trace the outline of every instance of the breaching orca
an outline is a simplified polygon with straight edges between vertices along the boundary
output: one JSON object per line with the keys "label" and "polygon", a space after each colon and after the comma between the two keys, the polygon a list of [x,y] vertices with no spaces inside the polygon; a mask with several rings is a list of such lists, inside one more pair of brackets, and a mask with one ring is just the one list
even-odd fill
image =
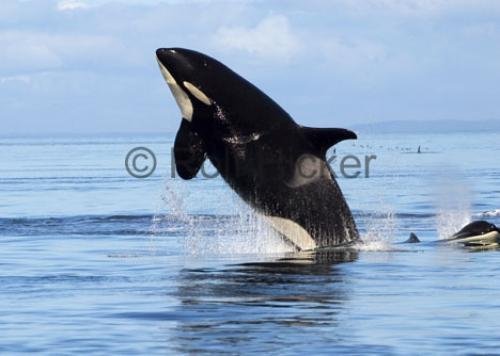
{"label": "breaching orca", "polygon": [[175,139],[174,154],[177,172],[184,179],[191,179],[196,175],[205,159],[209,159],[232,189],[247,203],[267,219],[272,227],[280,233],[299,250],[348,245],[359,240],[359,235],[352,215],[325,157],[329,147],[347,139],[357,139],[356,134],[346,129],[330,128],[313,128],[300,126],[274,101],[252,84],[215,59],[195,51],[178,48],[157,49],[156,54],[160,69],[182,113],[181,125]]}

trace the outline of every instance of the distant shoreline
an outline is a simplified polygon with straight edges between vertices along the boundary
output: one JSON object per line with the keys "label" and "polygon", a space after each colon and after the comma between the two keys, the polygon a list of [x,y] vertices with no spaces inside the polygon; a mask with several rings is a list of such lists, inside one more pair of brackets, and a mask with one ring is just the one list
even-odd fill
{"label": "distant shoreline", "polygon": [[350,126],[354,131],[376,133],[431,133],[435,134],[444,133],[471,133],[500,132],[500,120],[476,120],[472,121],[452,120],[437,120],[407,121],[399,120],[401,121],[385,121],[373,123],[357,124]]}
{"label": "distant shoreline", "polygon": [[[458,133],[500,133],[500,120],[472,120],[468,121],[456,120],[434,120],[408,121],[401,120],[397,121],[383,121],[371,123],[351,124],[347,121],[343,123],[336,122],[333,126],[348,128],[358,133],[383,134],[435,134]],[[140,132],[80,132],[40,132],[20,133],[16,132],[8,133],[0,133],[0,139],[20,139],[25,138],[29,139],[44,138],[92,138],[129,137],[133,138],[142,137],[162,137],[176,135],[176,130],[168,131],[164,130],[155,132],[150,131]]]}

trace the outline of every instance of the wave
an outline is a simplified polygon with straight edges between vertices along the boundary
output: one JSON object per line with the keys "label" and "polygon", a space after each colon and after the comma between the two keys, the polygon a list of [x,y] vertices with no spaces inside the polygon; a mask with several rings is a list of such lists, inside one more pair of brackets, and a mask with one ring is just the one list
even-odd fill
{"label": "wave", "polygon": [[[266,224],[264,220],[252,213],[244,212],[229,215],[217,214],[189,214],[175,212],[167,214],[124,214],[34,217],[0,217],[0,239],[12,237],[57,238],[61,239],[70,238],[98,239],[105,238],[154,238],[173,237],[183,242],[186,255],[214,255],[269,254],[278,254],[290,252],[290,246]],[[429,230],[438,214],[418,212],[402,212],[398,213],[361,210],[353,211],[364,244],[356,246],[359,251],[394,251],[393,242],[400,238],[399,232],[411,226],[413,231],[419,227]],[[485,217],[500,216],[500,209],[480,213]]]}
{"label": "wave", "polygon": [[476,216],[481,218],[492,217],[500,217],[500,209],[495,209],[497,210],[492,210],[483,212],[476,215]]}
{"label": "wave", "polygon": [[19,218],[0,218],[0,235],[19,236],[62,235],[146,235],[152,220],[152,215],[84,215],[82,216]]}
{"label": "wave", "polygon": [[[210,214],[191,214],[184,216],[177,214],[156,215],[152,214],[114,214],[112,215],[90,215],[43,217],[24,217],[0,218],[0,235],[20,236],[25,235],[87,235],[173,235],[182,233],[186,229],[196,229],[216,231],[232,230],[231,226],[235,227],[239,224],[246,222],[252,226],[252,217],[239,214],[232,215]],[[367,211],[354,211],[355,217],[361,221],[368,220],[382,220],[387,218],[387,214],[383,213]],[[433,218],[435,214],[413,213],[397,213],[392,216],[397,219],[418,219]]]}
{"label": "wave", "polygon": [[183,218],[175,214],[162,216],[158,221],[158,216],[151,214],[128,215],[88,215],[53,217],[30,217],[0,218],[0,236],[7,236],[76,235],[92,235],[97,236],[120,235],[180,235],[187,229],[194,226],[202,230],[220,229],[224,226],[231,225],[230,222],[241,218],[237,216],[227,215],[198,214],[189,216],[189,223]]}
{"label": "wave", "polygon": [[[428,218],[433,218],[438,215],[435,213],[421,213],[413,212],[415,213],[407,212],[400,212],[398,213],[391,213],[395,218],[402,219],[408,219],[419,218],[423,219]],[[387,212],[379,211],[358,211],[354,210],[353,215],[357,218],[368,218],[383,219],[387,217]]]}

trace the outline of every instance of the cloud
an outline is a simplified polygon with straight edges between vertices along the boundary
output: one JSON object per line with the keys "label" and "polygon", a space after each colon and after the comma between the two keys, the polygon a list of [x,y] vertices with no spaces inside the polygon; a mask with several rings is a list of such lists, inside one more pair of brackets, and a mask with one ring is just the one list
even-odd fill
{"label": "cloud", "polygon": [[0,35],[0,46],[3,57],[0,63],[0,73],[14,74],[61,69],[84,69],[90,66],[95,69],[110,68],[116,64],[110,60],[118,53],[124,53],[125,47],[113,37],[107,36],[72,34],[54,34],[29,31],[2,31]]}
{"label": "cloud", "polygon": [[2,32],[0,35],[0,48],[2,48],[3,56],[0,66],[0,73],[17,73],[25,71],[32,71],[52,69],[62,66],[62,59],[47,45],[46,41],[40,40],[40,36],[36,34],[29,35],[17,32]]}
{"label": "cloud", "polygon": [[269,59],[289,59],[300,51],[301,45],[297,36],[293,33],[288,20],[284,15],[273,15],[267,17],[262,20],[253,28],[237,27],[222,27],[217,30],[214,37],[214,41],[218,47],[224,49],[244,51],[262,58]]}
{"label": "cloud", "polygon": [[60,1],[57,5],[57,10],[62,11],[72,11],[76,10],[85,9],[89,7],[90,6],[86,3],[81,1],[73,0],[63,0],[65,1]]}
{"label": "cloud", "polygon": [[350,68],[355,69],[363,66],[368,63],[374,64],[383,62],[387,57],[387,53],[383,46],[369,41],[362,41],[360,40],[352,42],[338,38],[331,38],[319,41],[318,46],[327,60],[332,62],[345,68]]}
{"label": "cloud", "polygon": [[375,12],[380,14],[400,16],[412,16],[429,17],[446,15],[455,12],[464,12],[468,13],[478,11],[483,11],[498,12],[500,9],[500,2],[496,0],[340,0],[335,4],[343,8],[362,14],[372,16]]}
{"label": "cloud", "polygon": [[[178,126],[178,121],[164,118],[177,116],[177,108],[166,101],[171,99],[158,72],[153,51],[159,47],[186,47],[210,54],[249,79],[279,101],[295,118],[303,118],[305,124],[328,124],[329,119],[337,117],[347,120],[364,120],[368,117],[391,119],[445,116],[459,118],[499,116],[497,88],[500,80],[500,11],[500,0],[308,0],[307,7],[297,0],[283,2],[243,0],[69,0],[25,1],[3,0],[0,9],[0,114],[2,125],[11,117],[11,128],[20,132],[27,126],[46,131],[55,127],[71,131],[76,121],[90,130],[114,126],[134,131],[143,122],[135,118],[147,117],[149,127]],[[35,120],[40,116],[54,124]]]}
{"label": "cloud", "polygon": [[500,39],[500,26],[498,23],[490,22],[486,22],[482,23],[477,23],[466,26],[463,28],[463,32],[466,36],[471,37],[484,39],[493,37],[494,38]]}
{"label": "cloud", "polygon": [[15,83],[20,83],[27,84],[31,83],[32,79],[30,76],[24,75],[15,75],[17,76],[12,76],[0,77],[0,84]]}
{"label": "cloud", "polygon": [[[412,14],[435,13],[446,8],[453,3],[452,1],[442,0],[364,0],[362,1],[354,1],[350,2],[352,7],[364,10],[383,10],[408,15]],[[455,0],[456,4],[462,0]]]}

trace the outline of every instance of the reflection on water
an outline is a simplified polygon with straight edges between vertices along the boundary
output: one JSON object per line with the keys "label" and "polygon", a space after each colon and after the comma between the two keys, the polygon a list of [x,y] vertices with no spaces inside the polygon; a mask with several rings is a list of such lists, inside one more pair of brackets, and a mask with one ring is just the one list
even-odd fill
{"label": "reflection on water", "polygon": [[[178,351],[191,352],[209,351],[214,352],[236,352],[244,345],[246,351],[253,352],[276,351],[276,347],[287,344],[287,348],[320,338],[323,342],[334,341],[339,342],[343,334],[334,332],[321,336],[323,328],[338,325],[339,321],[337,315],[342,311],[345,300],[349,298],[349,281],[337,266],[339,263],[356,260],[358,254],[353,251],[331,251],[323,253],[309,253],[268,262],[245,263],[210,269],[182,269],[178,277],[178,289],[176,295],[181,302],[176,311],[179,323],[171,341],[175,344]],[[254,349],[248,349],[248,343],[258,339]],[[297,335],[301,335],[308,339],[297,339]]]}

